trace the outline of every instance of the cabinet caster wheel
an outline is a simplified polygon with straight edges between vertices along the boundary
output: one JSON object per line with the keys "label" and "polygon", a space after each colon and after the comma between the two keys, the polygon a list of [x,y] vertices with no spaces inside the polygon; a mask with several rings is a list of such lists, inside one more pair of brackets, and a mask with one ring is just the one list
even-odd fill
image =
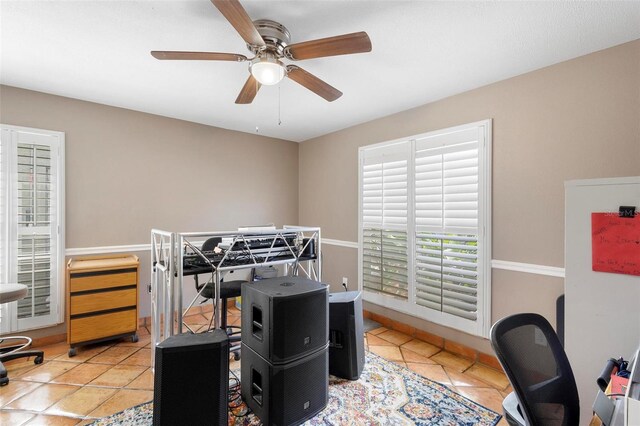
{"label": "cabinet caster wheel", "polygon": [[44,360],[44,357],[42,356],[36,356],[34,360],[34,364],[42,364]]}
{"label": "cabinet caster wheel", "polygon": [[240,353],[238,351],[234,351],[236,352],[233,352],[233,357],[234,361],[239,361],[240,359]]}
{"label": "cabinet caster wheel", "polygon": [[76,348],[70,348],[68,352],[68,356],[71,357],[75,356],[77,353]]}
{"label": "cabinet caster wheel", "polygon": [[9,378],[7,377],[3,377],[1,378],[0,379],[0,386],[6,386],[9,382]]}
{"label": "cabinet caster wheel", "polygon": [[136,334],[135,334],[131,336],[131,339],[132,343],[135,343],[139,341],[138,335]]}

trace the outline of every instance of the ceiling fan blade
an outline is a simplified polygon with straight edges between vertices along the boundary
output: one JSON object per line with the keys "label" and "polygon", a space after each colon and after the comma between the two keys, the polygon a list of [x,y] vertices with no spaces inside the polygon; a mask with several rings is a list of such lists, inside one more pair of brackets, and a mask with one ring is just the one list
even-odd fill
{"label": "ceiling fan blade", "polygon": [[343,35],[314,40],[292,44],[285,48],[284,54],[290,59],[295,60],[302,60],[323,57],[368,52],[372,50],[371,42],[366,32],[358,32]]}
{"label": "ceiling fan blade", "polygon": [[322,97],[328,101],[331,102],[341,97],[343,93],[335,88],[299,67],[295,65],[288,65],[287,67],[288,77],[304,87]]}
{"label": "ceiling fan blade", "polygon": [[235,102],[237,104],[251,104],[261,86],[261,84],[250,74]]}
{"label": "ceiling fan blade", "polygon": [[174,51],[150,51],[151,55],[157,59],[162,60],[207,60],[230,61],[241,62],[249,60],[246,56],[238,54],[211,52],[196,52]]}
{"label": "ceiling fan blade", "polygon": [[262,37],[257,30],[252,21],[238,0],[210,0],[214,5],[230,23],[247,43],[253,46],[262,47],[266,46],[266,45]]}

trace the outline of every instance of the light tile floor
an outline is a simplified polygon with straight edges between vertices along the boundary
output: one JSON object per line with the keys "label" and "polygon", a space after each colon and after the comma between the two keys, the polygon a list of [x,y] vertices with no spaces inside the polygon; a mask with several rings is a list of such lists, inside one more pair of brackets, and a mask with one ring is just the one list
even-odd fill
{"label": "light tile floor", "polygon": [[[13,360],[6,364],[11,382],[0,389],[0,425],[64,425],[89,424],[93,419],[109,415],[130,407],[153,399],[153,377],[150,368],[150,337],[148,328],[142,327],[139,331],[139,340],[136,344],[129,341],[113,342],[79,348],[76,357],[67,357],[68,346],[64,343],[45,346],[45,363],[35,366],[32,359]],[[381,327],[366,334],[366,342],[368,350],[426,377],[443,384],[466,397],[500,413],[502,400],[511,390],[506,376],[501,372],[442,350],[437,347],[394,330]],[[186,321],[192,328],[203,329],[209,324],[210,314],[188,316]],[[238,309],[230,309],[229,324],[236,324],[240,321]],[[239,366],[235,363],[231,363],[233,369]],[[507,425],[503,418],[499,424]]]}

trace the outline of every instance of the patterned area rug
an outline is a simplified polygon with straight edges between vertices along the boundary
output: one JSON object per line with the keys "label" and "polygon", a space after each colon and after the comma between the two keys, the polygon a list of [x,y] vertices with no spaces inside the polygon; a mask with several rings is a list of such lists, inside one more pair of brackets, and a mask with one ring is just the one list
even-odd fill
{"label": "patterned area rug", "polygon": [[[315,417],[304,424],[309,426],[324,425],[464,425],[496,425],[500,419],[500,415],[452,391],[445,386],[422,377],[411,371],[386,360],[372,353],[367,353],[367,363],[359,380],[351,381],[330,377],[329,400],[327,407]],[[152,425],[153,407],[149,402],[96,421],[92,425],[101,426],[129,425],[133,426]],[[242,405],[229,414],[229,426],[246,426],[261,425],[260,420]]]}

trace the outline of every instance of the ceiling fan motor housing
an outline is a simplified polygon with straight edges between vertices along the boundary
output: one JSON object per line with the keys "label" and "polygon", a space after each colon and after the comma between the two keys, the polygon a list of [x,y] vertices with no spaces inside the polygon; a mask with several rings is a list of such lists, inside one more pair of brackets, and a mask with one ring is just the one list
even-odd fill
{"label": "ceiling fan motor housing", "polygon": [[[254,20],[253,23],[259,33],[265,42],[267,52],[274,53],[279,58],[284,57],[284,50],[290,42],[291,37],[288,29],[281,24],[275,21],[266,19]],[[256,55],[259,57],[260,49],[247,43],[247,48]]]}

